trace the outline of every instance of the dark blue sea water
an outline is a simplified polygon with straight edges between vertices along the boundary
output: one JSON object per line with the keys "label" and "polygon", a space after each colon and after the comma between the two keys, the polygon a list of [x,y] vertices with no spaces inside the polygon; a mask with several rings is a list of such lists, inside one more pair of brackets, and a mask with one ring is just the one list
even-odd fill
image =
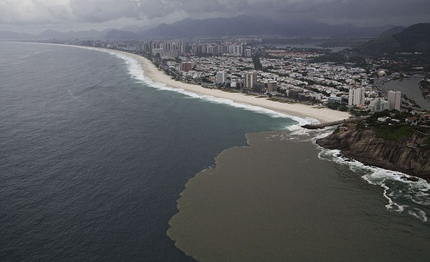
{"label": "dark blue sea water", "polygon": [[279,129],[294,123],[291,119],[274,117],[186,96],[182,94],[153,88],[131,76],[130,67],[125,61],[108,53],[83,49],[24,43],[0,43],[0,261],[194,261],[182,253],[166,235],[169,219],[177,212],[176,202],[187,181],[200,171],[214,164],[214,158],[225,148],[246,145],[245,133]]}
{"label": "dark blue sea water", "polygon": [[[404,181],[401,174],[363,165],[357,162],[344,160],[337,151],[320,149],[311,142],[322,133],[310,133],[295,127],[300,119],[283,116],[270,111],[217,99],[176,91],[144,78],[138,62],[124,55],[72,47],[24,43],[0,42],[0,261],[195,261],[183,253],[166,234],[171,218],[178,213],[177,202],[188,181],[201,171],[214,166],[215,158],[225,149],[247,145],[245,134],[276,130],[285,130],[278,139],[291,141],[279,151],[286,155],[277,155],[268,147],[254,148],[258,155],[250,160],[259,168],[265,166],[264,171],[257,174],[258,182],[249,181],[261,197],[257,202],[271,213],[277,214],[277,203],[287,200],[278,197],[285,193],[298,208],[291,212],[292,221],[285,221],[295,232],[294,237],[286,240],[299,247],[288,254],[292,261],[303,261],[312,256],[328,261],[361,261],[357,254],[366,254],[366,261],[426,261],[429,255],[430,233],[428,217],[430,213],[430,185],[424,181]],[[274,181],[274,191],[263,179],[272,169],[281,174],[281,179]],[[324,248],[340,242],[349,248],[330,253]],[[194,236],[177,224],[174,229],[183,232],[192,249]],[[259,153],[277,161],[269,165],[258,165]],[[214,252],[223,257],[227,254],[206,246],[195,253],[186,249],[192,256],[199,252]],[[265,257],[277,256],[283,262],[283,255],[261,250],[257,255]],[[265,235],[278,245],[276,234],[257,234],[263,227],[254,232],[258,239]],[[303,220],[318,221],[321,227],[310,228]],[[239,205],[249,203],[234,192],[227,193],[240,201]],[[240,251],[248,257],[258,249]],[[243,170],[241,165],[233,166],[228,172]],[[205,201],[195,201],[199,208],[206,207]],[[310,204],[302,207],[300,199],[308,199]],[[192,194],[194,200],[204,194]],[[248,175],[237,172],[238,178]],[[202,189],[194,184],[193,189]],[[283,174],[290,176],[283,180]],[[228,250],[235,256],[235,250]]]}

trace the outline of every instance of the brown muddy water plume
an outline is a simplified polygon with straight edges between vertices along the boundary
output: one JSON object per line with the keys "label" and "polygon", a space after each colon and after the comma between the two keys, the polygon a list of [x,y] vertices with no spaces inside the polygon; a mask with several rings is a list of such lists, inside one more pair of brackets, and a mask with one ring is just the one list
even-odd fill
{"label": "brown muddy water plume", "polygon": [[178,248],[199,261],[384,261],[421,261],[430,254],[427,247],[430,239],[427,225],[407,217],[398,215],[385,209],[386,200],[382,195],[381,188],[370,185],[358,175],[347,167],[319,158],[316,146],[311,142],[290,140],[287,133],[274,132],[247,135],[249,147],[235,147],[224,151],[216,159],[216,167],[204,170],[189,181],[178,202],[179,212],[171,219],[168,234]]}

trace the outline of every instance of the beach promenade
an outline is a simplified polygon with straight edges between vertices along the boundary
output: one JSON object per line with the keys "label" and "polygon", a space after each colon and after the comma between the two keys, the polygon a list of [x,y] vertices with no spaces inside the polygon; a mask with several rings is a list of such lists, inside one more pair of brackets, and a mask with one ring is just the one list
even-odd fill
{"label": "beach promenade", "polygon": [[[275,111],[276,112],[287,115],[301,118],[315,124],[315,119],[320,123],[324,123],[344,120],[350,117],[350,113],[325,108],[315,107],[308,105],[297,103],[283,103],[270,100],[266,98],[252,96],[241,93],[236,93],[226,92],[219,89],[210,89],[197,85],[180,82],[173,79],[162,70],[158,68],[148,59],[140,55],[123,51],[101,48],[83,46],[69,45],[73,47],[89,49],[119,53],[133,58],[141,63],[144,76],[156,83],[162,83],[169,87],[181,89],[192,93],[230,100],[236,103],[254,106]],[[51,44],[55,46],[59,44]]]}
{"label": "beach promenade", "polygon": [[139,55],[122,52],[123,53],[131,56],[141,62],[145,77],[147,77],[155,82],[162,83],[169,87],[182,89],[191,92],[203,95],[212,96],[218,98],[227,99],[237,103],[246,104],[271,110],[288,115],[308,119],[309,121],[316,120],[322,123],[337,121],[346,119],[350,117],[349,113],[333,110],[326,108],[320,108],[298,103],[282,103],[259,97],[251,96],[240,93],[234,93],[226,92],[221,90],[204,88],[198,85],[189,84],[174,80],[159,69],[148,59]]}

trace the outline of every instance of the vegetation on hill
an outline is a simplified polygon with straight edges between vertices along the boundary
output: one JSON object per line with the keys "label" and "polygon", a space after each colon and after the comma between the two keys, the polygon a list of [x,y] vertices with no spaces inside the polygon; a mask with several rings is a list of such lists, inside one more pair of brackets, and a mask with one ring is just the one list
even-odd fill
{"label": "vegetation on hill", "polygon": [[376,39],[372,40],[355,50],[362,53],[373,55],[376,55],[385,53],[408,52],[421,52],[425,54],[430,54],[430,23],[419,23],[411,26],[403,30],[399,33],[393,34],[387,34],[383,36]]}
{"label": "vegetation on hill", "polygon": [[383,126],[379,126],[375,127],[375,129],[376,137],[381,138],[385,140],[388,140],[397,141],[402,138],[411,138],[414,134],[415,132],[413,128],[409,125],[403,125],[393,126],[381,125]]}

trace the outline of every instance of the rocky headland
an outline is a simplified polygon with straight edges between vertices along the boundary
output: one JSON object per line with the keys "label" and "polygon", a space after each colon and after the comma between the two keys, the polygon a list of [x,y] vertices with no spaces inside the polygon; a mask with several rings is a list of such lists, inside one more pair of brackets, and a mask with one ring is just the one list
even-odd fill
{"label": "rocky headland", "polygon": [[[336,149],[340,150],[344,156],[355,159],[363,163],[405,173],[406,174],[423,178],[430,182],[430,153],[429,136],[421,132],[416,130],[412,133],[400,137],[396,139],[385,139],[380,136],[381,131],[376,128],[360,128],[355,125],[350,125],[347,127],[343,127],[338,129],[328,137],[318,140],[316,144],[329,149]],[[393,128],[392,132],[396,133],[396,128]]]}

